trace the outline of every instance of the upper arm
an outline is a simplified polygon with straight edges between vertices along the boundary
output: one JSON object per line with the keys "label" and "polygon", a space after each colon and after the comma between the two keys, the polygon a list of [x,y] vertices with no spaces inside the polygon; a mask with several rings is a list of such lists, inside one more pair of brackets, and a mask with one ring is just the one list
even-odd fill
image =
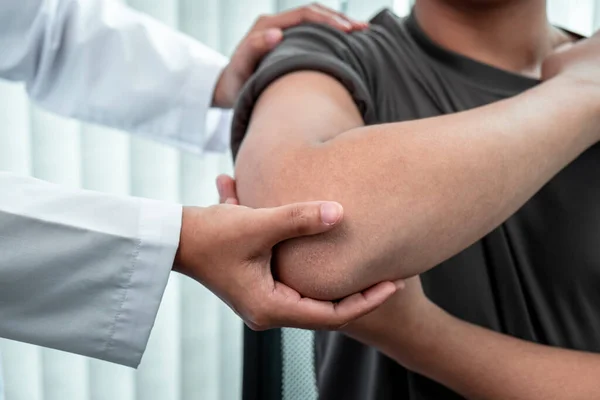
{"label": "upper arm", "polygon": [[318,166],[318,160],[323,161],[322,144],[344,132],[363,125],[363,120],[349,93],[339,82],[329,76],[316,72],[304,71],[291,74],[279,79],[266,89],[257,102],[249,122],[244,141],[237,155],[236,166],[236,177],[238,181],[238,193],[243,204],[254,207],[280,205],[286,202],[306,199],[312,195],[317,196],[326,195],[327,191],[322,188],[312,188],[313,184],[323,182],[321,172],[326,172]]}
{"label": "upper arm", "polygon": [[[331,300],[357,292],[388,278],[390,236],[383,235],[380,229],[381,220],[388,218],[379,211],[375,219],[372,204],[380,200],[369,186],[382,180],[381,173],[390,169],[373,151],[365,154],[366,146],[356,143],[356,139],[370,147],[378,147],[378,135],[367,135],[362,126],[377,123],[373,99],[376,94],[372,86],[374,80],[369,76],[355,44],[356,36],[348,36],[325,27],[310,25],[295,28],[287,32],[283,43],[269,55],[243,90],[234,117],[232,136],[232,148],[236,163],[237,192],[241,203],[253,207],[275,206],[300,201],[331,200],[340,202],[344,208],[344,221],[332,231],[319,235],[293,239],[279,245],[274,255],[275,271],[279,279],[306,296]],[[375,270],[374,265],[387,266]],[[366,37],[358,36],[361,44]]]}
{"label": "upper arm", "polygon": [[[346,197],[341,189],[349,175],[335,167],[335,162],[323,148],[323,143],[340,134],[363,124],[362,118],[350,96],[343,86],[330,77],[316,72],[299,72],[279,79],[266,90],[256,104],[246,133],[246,137],[238,153],[235,170],[238,194],[241,204],[253,207],[277,206],[299,201],[322,200],[336,200],[347,206]],[[276,273],[283,282],[312,297],[335,298],[344,295],[345,286],[337,276],[340,267],[346,272],[351,266],[351,256],[345,263],[339,255],[335,256],[345,244],[349,226],[347,221],[350,216],[346,208],[346,221],[334,231],[316,236],[294,239],[281,244],[275,253]],[[339,292],[330,292],[332,280],[336,281]]]}

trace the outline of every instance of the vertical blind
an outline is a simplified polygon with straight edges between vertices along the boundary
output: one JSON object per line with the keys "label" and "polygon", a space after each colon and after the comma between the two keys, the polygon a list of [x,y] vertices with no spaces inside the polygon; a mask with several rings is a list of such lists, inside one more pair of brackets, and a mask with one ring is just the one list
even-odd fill
{"label": "vertical blind", "polygon": [[[238,318],[210,292],[185,278],[172,275],[143,361],[138,371],[61,352],[0,339],[6,400],[138,400],[239,399],[241,388],[242,325]],[[0,82],[0,169],[26,174],[64,185],[120,194],[127,194],[195,205],[213,204],[217,199],[213,182],[218,173],[232,171],[229,155],[193,156],[117,131],[54,116],[29,103],[22,85]],[[308,2],[300,0],[128,0],[129,4],[229,55],[257,16],[295,7]],[[600,26],[600,0],[549,0],[550,21],[587,36]],[[398,15],[405,15],[410,10],[411,0],[322,0],[323,4],[343,11],[356,18],[366,19],[381,7],[391,7]]]}

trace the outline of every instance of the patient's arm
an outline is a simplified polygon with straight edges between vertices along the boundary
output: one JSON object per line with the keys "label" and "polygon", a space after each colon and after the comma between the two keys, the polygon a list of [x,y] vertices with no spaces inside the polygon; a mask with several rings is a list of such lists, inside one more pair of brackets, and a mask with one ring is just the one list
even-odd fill
{"label": "patient's arm", "polygon": [[597,399],[600,392],[600,355],[534,343],[492,331],[461,320],[447,313],[424,296],[418,277],[406,280],[406,288],[396,294],[373,312],[351,323],[344,328],[344,333],[368,345],[373,346],[408,369],[438,382],[469,399],[504,400],[580,400]]}
{"label": "patient's arm", "polygon": [[558,77],[514,98],[466,112],[414,121],[365,127],[358,111],[346,89],[334,79],[316,72],[298,72],[279,79],[262,94],[254,109],[245,139],[237,157],[236,176],[240,203],[254,207],[278,205],[301,200],[336,200],[343,204],[346,216],[341,227],[320,236],[292,240],[281,245],[276,254],[276,269],[280,279],[308,297],[335,299],[360,290],[380,281],[408,277],[428,269],[463,249],[489,232],[512,214],[558,171],[598,140],[599,100],[594,86],[574,83]]}

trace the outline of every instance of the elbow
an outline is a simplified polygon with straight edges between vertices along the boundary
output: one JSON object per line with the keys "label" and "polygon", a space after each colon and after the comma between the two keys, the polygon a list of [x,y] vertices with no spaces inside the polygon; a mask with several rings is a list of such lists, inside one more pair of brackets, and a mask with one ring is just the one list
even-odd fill
{"label": "elbow", "polygon": [[425,268],[424,262],[428,262],[425,257],[420,256],[423,252],[409,240],[386,240],[376,235],[360,235],[361,230],[354,229],[355,222],[348,218],[337,228],[329,232],[313,236],[292,239],[279,244],[273,254],[273,271],[276,279],[299,292],[302,296],[321,300],[334,301],[365,290],[383,281],[393,281],[410,278],[431,267]]}
{"label": "elbow", "polygon": [[404,245],[399,245],[399,238],[411,233],[406,229],[389,229],[389,215],[372,210],[373,199],[364,193],[360,186],[350,184],[349,177],[355,176],[354,171],[327,170],[327,160],[309,158],[309,150],[304,150],[300,156],[291,155],[271,157],[268,164],[255,156],[246,148],[241,148],[236,167],[237,192],[241,204],[251,207],[272,207],[299,201],[328,200],[338,201],[344,208],[344,219],[340,225],[328,232],[312,236],[294,238],[278,244],[273,254],[273,272],[276,279],[299,292],[303,296],[320,300],[337,300],[364,290],[382,281],[402,279],[416,274],[410,264],[400,261],[405,259]]}
{"label": "elbow", "polygon": [[404,259],[398,246],[391,252],[380,249],[377,243],[372,243],[368,240],[351,240],[354,236],[348,226],[352,223],[343,222],[339,227],[330,232],[318,235],[293,239],[279,244],[274,253],[273,271],[276,279],[299,292],[302,296],[321,300],[334,301],[365,290],[378,283],[385,281],[393,281],[410,277],[415,275],[414,265],[398,261]]}
{"label": "elbow", "polygon": [[292,239],[278,245],[274,252],[273,263],[273,272],[276,279],[299,292],[302,296],[322,300],[333,301],[363,290],[360,277],[360,268],[356,260],[347,259],[345,252],[335,244],[335,231],[327,234]]}

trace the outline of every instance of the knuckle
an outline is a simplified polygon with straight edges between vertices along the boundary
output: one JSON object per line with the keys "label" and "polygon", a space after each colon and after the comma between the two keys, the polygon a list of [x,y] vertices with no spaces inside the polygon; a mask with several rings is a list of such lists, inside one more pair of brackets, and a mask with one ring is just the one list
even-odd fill
{"label": "knuckle", "polygon": [[263,46],[264,42],[262,34],[261,33],[257,32],[248,38],[249,45],[254,48],[260,48]]}
{"label": "knuckle", "polygon": [[293,206],[289,212],[289,219],[292,226],[295,231],[300,234],[307,233],[309,229],[309,219],[306,211],[300,206]]}
{"label": "knuckle", "polygon": [[257,332],[261,331],[260,327],[256,325],[250,321],[245,321],[246,326],[252,330],[253,331]]}
{"label": "knuckle", "polygon": [[336,324],[335,328],[332,329],[338,331],[346,328],[349,324],[349,322],[342,322],[337,324]]}
{"label": "knuckle", "polygon": [[259,306],[255,306],[250,308],[246,314],[245,321],[247,326],[251,329],[255,331],[262,331],[270,328],[270,319],[268,314],[264,308]]}
{"label": "knuckle", "polygon": [[254,25],[256,27],[261,27],[267,25],[271,17],[270,15],[266,14],[262,14],[257,17],[257,18]]}
{"label": "knuckle", "polygon": [[329,323],[324,324],[324,325],[323,329],[334,332],[339,330],[342,325],[343,324],[329,322]]}
{"label": "knuckle", "polygon": [[330,14],[331,14],[329,10],[325,9],[321,4],[317,3],[313,3],[306,7],[306,16],[311,18],[320,20],[324,20],[331,16]]}
{"label": "knuckle", "polygon": [[330,321],[329,320],[328,329],[334,331],[335,331],[339,330],[349,323],[342,318],[338,317]]}
{"label": "knuckle", "polygon": [[301,15],[305,18],[313,17],[317,14],[319,14],[318,9],[314,4],[311,4],[300,9],[300,11]]}

